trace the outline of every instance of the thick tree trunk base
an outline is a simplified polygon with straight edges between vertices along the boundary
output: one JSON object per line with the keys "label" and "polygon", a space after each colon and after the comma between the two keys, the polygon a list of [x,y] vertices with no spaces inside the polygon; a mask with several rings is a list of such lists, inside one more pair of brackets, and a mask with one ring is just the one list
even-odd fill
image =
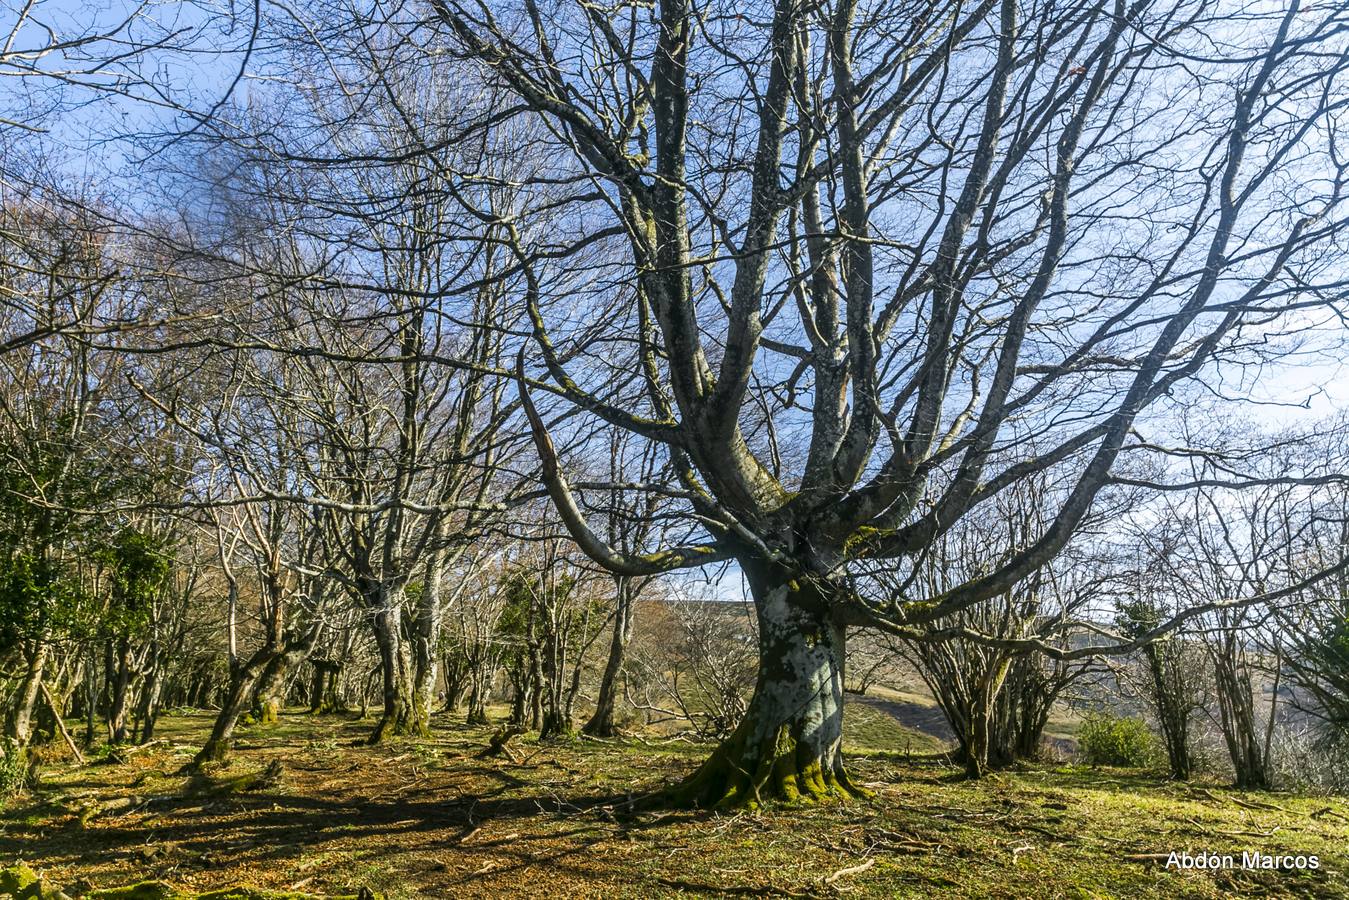
{"label": "thick tree trunk base", "polygon": [[261,727],[268,727],[275,726],[279,720],[280,707],[277,701],[269,699],[261,702],[258,707],[255,714],[255,725]]}
{"label": "thick tree trunk base", "polygon": [[574,725],[564,716],[556,714],[545,713],[539,729],[539,740],[563,740],[573,737],[575,733]]}
{"label": "thick tree trunk base", "polygon": [[792,736],[789,726],[783,724],[772,747],[762,753],[747,752],[745,735],[749,730],[743,726],[725,742],[690,776],[667,791],[663,798],[673,806],[717,809],[738,808],[755,809],[772,802],[801,805],[835,800],[844,801],[869,797],[870,793],[852,782],[841,760],[827,765],[804,743]]}
{"label": "thick tree trunk base", "polygon": [[215,763],[223,763],[229,756],[232,749],[232,741],[228,739],[209,739],[192,761],[186,768],[193,771],[199,770],[203,766]]}
{"label": "thick tree trunk base", "polygon": [[667,793],[666,799],[676,805],[708,808],[757,807],[770,802],[801,804],[865,797],[868,793],[849,780],[841,754],[844,692],[845,630],[833,618],[827,605],[808,585],[761,568],[746,566],[758,616],[760,668],[754,694],[741,724],[698,770]]}
{"label": "thick tree trunk base", "polygon": [[618,730],[614,722],[612,715],[602,716],[597,712],[582,728],[582,733],[592,737],[603,738],[612,738],[618,736]]}
{"label": "thick tree trunk base", "polygon": [[419,715],[413,704],[404,701],[400,701],[390,709],[386,709],[367,741],[368,745],[376,745],[396,737],[429,738],[429,729],[426,716]]}

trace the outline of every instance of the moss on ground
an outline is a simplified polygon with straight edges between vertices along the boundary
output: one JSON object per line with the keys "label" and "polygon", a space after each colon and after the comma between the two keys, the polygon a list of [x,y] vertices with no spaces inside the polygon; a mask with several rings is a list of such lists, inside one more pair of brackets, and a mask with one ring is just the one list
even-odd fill
{"label": "moss on ground", "polygon": [[[0,862],[20,856],[54,885],[86,882],[111,898],[110,887],[156,881],[184,898],[354,896],[365,886],[391,897],[679,897],[736,894],[870,898],[1245,897],[1349,898],[1349,801],[1340,798],[1236,793],[1215,782],[1176,785],[1147,772],[1039,765],[969,783],[957,769],[889,747],[850,762],[850,773],[873,798],[801,808],[785,806],[723,814],[643,809],[639,801],[693,771],[710,747],[654,737],[616,741],[537,742],[526,736],[514,745],[519,759],[478,759],[492,732],[440,717],[429,739],[376,747],[354,746],[371,722],[284,712],[276,728],[241,741],[233,766],[214,778],[264,771],[279,759],[281,778],[241,792],[193,793],[177,771],[205,740],[208,714],[177,715],[160,723],[169,742],[119,764],[47,769],[42,786],[0,817]],[[1320,856],[1318,871],[1177,871],[1164,865],[1170,850],[1240,854],[1248,850]],[[169,798],[94,817],[81,832],[73,806],[80,797],[108,801],[131,795]]]}

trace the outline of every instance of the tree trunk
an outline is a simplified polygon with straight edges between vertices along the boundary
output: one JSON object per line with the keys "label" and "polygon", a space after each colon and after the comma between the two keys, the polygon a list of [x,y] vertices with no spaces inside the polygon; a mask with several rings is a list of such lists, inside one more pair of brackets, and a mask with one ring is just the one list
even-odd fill
{"label": "tree trunk", "polygon": [[310,663],[313,667],[313,672],[310,689],[310,712],[322,714],[337,711],[341,705],[337,687],[340,673],[343,667],[341,663],[326,659],[311,659]]}
{"label": "tree trunk", "polygon": [[1179,663],[1176,649],[1171,643],[1146,645],[1144,649],[1158,721],[1166,750],[1171,777],[1182,782],[1190,779],[1192,767],[1189,736],[1189,711],[1183,685],[1183,671],[1175,668]]}
{"label": "tree trunk", "polygon": [[564,699],[564,687],[566,652],[563,635],[556,617],[551,609],[546,632],[542,645],[542,665],[540,671],[543,677],[544,690],[540,692],[543,701],[542,714],[538,728],[541,740],[571,733],[572,723]]}
{"label": "tree trunk", "polygon": [[327,677],[326,661],[318,660],[311,660],[312,672],[309,693],[309,713],[318,713],[322,711],[324,693]]}
{"label": "tree trunk", "polygon": [[1239,659],[1234,637],[1228,636],[1222,649],[1214,655],[1215,677],[1221,726],[1234,769],[1236,788],[1243,790],[1266,790],[1269,786],[1267,767],[1255,718],[1252,682],[1243,660]]}
{"label": "tree trunk", "polygon": [[91,649],[86,655],[84,678],[85,706],[84,710],[85,726],[84,745],[91,748],[96,738],[96,726],[100,696],[98,681],[97,658],[95,652]]}
{"label": "tree trunk", "polygon": [[273,657],[259,677],[254,692],[253,706],[257,723],[264,726],[270,726],[277,723],[280,711],[284,706],[286,686],[290,673],[303,662],[312,650],[317,638],[317,632],[298,641],[288,642],[284,650]]}
{"label": "tree trunk", "polygon": [[367,742],[376,744],[394,735],[426,734],[416,718],[411,666],[402,632],[402,616],[401,591],[391,590],[385,593],[373,616],[373,626],[381,664],[383,710],[380,719]]}
{"label": "tree trunk", "polygon": [[464,699],[469,683],[469,669],[466,658],[461,655],[453,655],[447,654],[442,660],[443,681],[445,688],[445,700],[443,706],[443,712],[453,712],[458,710]]}
{"label": "tree trunk", "polygon": [[32,736],[32,718],[44,674],[49,649],[46,641],[38,641],[28,654],[27,665],[14,702],[15,704],[6,726],[6,736],[22,747],[27,745]]}
{"label": "tree trunk", "polygon": [[[512,689],[512,709],[508,720],[510,724],[528,728],[528,712],[531,705],[531,686],[527,658],[522,655],[520,659],[511,662],[507,668],[507,673]],[[470,716],[474,715],[472,700],[470,706]],[[485,724],[471,721],[470,724]]]}
{"label": "tree trunk", "polygon": [[[467,725],[487,725],[490,721],[486,711],[486,705],[488,689],[481,679],[475,677],[469,695],[466,720]],[[522,712],[518,720],[513,714],[512,721],[519,725],[523,718]]]}
{"label": "tree trunk", "polygon": [[263,646],[245,662],[237,666],[232,674],[229,687],[213,726],[212,732],[206,743],[193,760],[192,767],[198,767],[205,763],[223,761],[229,755],[233,732],[253,696],[256,683],[278,652],[273,646]]}
{"label": "tree trunk", "polygon": [[845,629],[831,614],[826,601],[812,588],[780,574],[765,571],[766,566],[743,565],[753,593],[759,628],[759,670],[754,692],[743,720],[707,761],[672,792],[673,801],[705,807],[755,806],[773,799],[791,802],[853,797],[864,793],[850,783],[844,768],[841,750],[844,694]]}
{"label": "tree trunk", "polygon": [[616,733],[615,715],[617,703],[618,680],[622,672],[633,629],[633,601],[631,579],[619,575],[615,580],[617,605],[609,655],[599,688],[595,712],[582,729],[587,734],[600,737],[611,737]]}
{"label": "tree trunk", "polygon": [[545,690],[540,642],[536,638],[534,618],[534,612],[531,610],[531,617],[527,624],[526,637],[528,652],[528,667],[527,671],[528,687],[527,695],[529,706],[529,729],[541,732],[543,725],[543,702]]}
{"label": "tree trunk", "polygon": [[151,659],[141,693],[141,698],[138,711],[139,726],[137,739],[139,743],[147,743],[152,739],[159,711],[164,679],[163,669],[164,665],[156,648],[151,655]]}
{"label": "tree trunk", "polygon": [[112,684],[112,693],[109,708],[107,725],[110,743],[119,744],[127,741],[127,712],[132,676],[131,647],[129,638],[123,636],[118,639],[115,663],[115,677]]}
{"label": "tree trunk", "polygon": [[434,703],[438,671],[441,616],[441,577],[443,573],[443,553],[437,551],[428,563],[423,589],[418,600],[412,630],[412,729],[414,733],[428,734],[431,711]]}
{"label": "tree trunk", "polygon": [[995,704],[1004,682],[1011,660],[1004,658],[990,661],[990,665],[976,680],[972,694],[969,718],[969,733],[965,742],[965,768],[967,776],[975,779],[983,777],[991,768],[990,752],[995,742],[992,733],[994,721]]}

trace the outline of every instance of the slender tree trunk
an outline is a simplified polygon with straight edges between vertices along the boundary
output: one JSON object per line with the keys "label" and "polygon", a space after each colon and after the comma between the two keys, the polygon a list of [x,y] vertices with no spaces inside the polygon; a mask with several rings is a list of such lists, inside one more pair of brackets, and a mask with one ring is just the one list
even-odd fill
{"label": "slender tree trunk", "polygon": [[311,664],[313,669],[311,676],[309,695],[309,713],[317,713],[321,711],[326,680],[326,668],[322,661],[312,660]]}
{"label": "slender tree trunk", "polygon": [[90,649],[86,654],[84,678],[85,706],[84,712],[85,724],[84,743],[86,747],[91,747],[95,741],[100,693],[98,687],[98,681],[97,658],[94,650]]}
{"label": "slender tree trunk", "polygon": [[528,658],[528,676],[529,726],[531,730],[541,731],[543,727],[543,707],[545,686],[539,641],[535,639],[534,625],[532,618],[527,628]]}
{"label": "slender tree trunk", "polygon": [[564,702],[565,648],[556,615],[550,610],[543,647],[541,672],[544,686],[542,716],[539,729],[541,739],[567,734],[571,728],[571,722]]}
{"label": "slender tree trunk", "polygon": [[137,714],[139,725],[138,742],[147,744],[152,738],[159,710],[163,683],[163,662],[156,647],[151,650]]}
{"label": "slender tree trunk", "polygon": [[1059,691],[1058,687],[1043,680],[1032,674],[1025,674],[1026,670],[1034,673],[1037,662],[1033,657],[1023,656],[1017,665],[1026,667],[1017,685],[1018,696],[1012,753],[1013,759],[1036,760],[1042,756],[1043,734]]}
{"label": "slender tree trunk", "polygon": [[123,636],[118,639],[115,664],[115,674],[112,686],[112,694],[109,708],[107,724],[110,742],[114,744],[124,743],[127,739],[127,715],[132,678],[131,647],[129,638]]}
{"label": "slender tree trunk", "polygon": [[1214,654],[1215,676],[1222,729],[1234,770],[1236,788],[1244,790],[1266,790],[1269,786],[1268,774],[1259,731],[1255,721],[1252,683],[1233,643],[1236,638],[1227,638],[1228,643]]}
{"label": "slender tree trunk", "polygon": [[1192,769],[1189,734],[1189,714],[1183,681],[1184,673],[1178,668],[1180,661],[1175,657],[1179,652],[1170,642],[1162,644],[1149,644],[1144,648],[1159,724],[1167,754],[1171,777],[1182,782],[1190,779]]}
{"label": "slender tree trunk", "polygon": [[274,646],[263,646],[246,661],[236,666],[220,710],[214,723],[210,737],[194,759],[193,767],[209,762],[217,762],[225,760],[230,752],[232,736],[239,720],[247,708],[252,697],[258,680],[279,651]]}
{"label": "slender tree trunk", "polygon": [[[529,709],[531,705],[531,682],[526,661],[521,661],[508,667],[508,674],[512,687],[512,708],[509,720],[510,724],[527,728],[527,718]],[[472,705],[469,712],[472,716]]]}
{"label": "slender tree trunk", "polygon": [[969,718],[969,734],[966,741],[965,766],[967,777],[980,778],[990,770],[990,753],[994,743],[992,731],[994,722],[995,705],[1004,682],[1010,663],[1008,658],[992,660],[988,668],[977,677],[971,699]]}
{"label": "slender tree trunk", "polygon": [[582,729],[587,734],[600,737],[611,737],[616,733],[615,717],[617,702],[618,682],[622,672],[633,629],[633,595],[631,579],[619,575],[615,580],[617,605],[609,655],[600,684],[594,713]]}
{"label": "slender tree trunk", "polygon": [[443,682],[445,686],[445,701],[443,707],[444,712],[453,712],[459,709],[469,685],[469,675],[467,661],[462,655],[447,655],[442,659]]}
{"label": "slender tree trunk", "polygon": [[759,671],[754,692],[742,722],[705,763],[672,792],[673,801],[707,807],[754,806],[772,799],[788,801],[848,798],[863,793],[849,782],[841,753],[844,692],[845,628],[833,616],[826,601],[814,589],[757,562],[742,563],[753,594],[759,628]]}
{"label": "slender tree trunk", "polygon": [[22,747],[27,745],[31,739],[32,731],[32,718],[39,694],[49,652],[49,645],[44,639],[36,642],[27,655],[27,663],[14,701],[14,705],[6,725],[6,736]]}
{"label": "slender tree trunk", "polygon": [[[469,688],[466,721],[468,725],[485,725],[490,723],[486,710],[488,695],[490,691],[493,674],[485,662],[480,662],[477,666],[471,665],[468,672]],[[514,724],[523,724],[523,707],[517,703],[515,711],[519,712],[518,720],[513,713],[511,720]]]}

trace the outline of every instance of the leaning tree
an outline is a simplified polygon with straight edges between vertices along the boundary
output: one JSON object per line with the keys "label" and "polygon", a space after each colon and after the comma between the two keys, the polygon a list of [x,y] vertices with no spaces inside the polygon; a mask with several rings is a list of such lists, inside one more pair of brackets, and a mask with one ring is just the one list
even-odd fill
{"label": "leaning tree", "polygon": [[[482,128],[528,120],[535,140],[531,203],[490,222],[526,283],[532,348],[516,367],[548,491],[573,537],[590,556],[616,573],[635,577],[732,559],[748,581],[758,611],[760,672],[741,725],[675,793],[687,803],[727,804],[854,794],[841,759],[844,639],[847,626],[874,626],[905,635],[1008,591],[1052,561],[1121,472],[1164,447],[1175,406],[1203,401],[1205,388],[1281,351],[1291,330],[1312,325],[1343,285],[1333,257],[1344,235],[1343,165],[1336,134],[1345,105],[1347,11],[1342,4],[1292,2],[1282,9],[1206,0],[974,0],[821,0],[616,2],[432,0],[434,35],[412,26],[431,57],[466,59],[517,101]],[[662,446],[678,484],[611,486],[615,490],[659,489],[682,500],[707,539],[648,552],[620,551],[587,522],[590,488],[568,483],[567,445],[577,446],[569,410]],[[990,569],[927,596],[917,575],[930,548],[963,518],[982,515],[990,499],[1049,467],[1068,472],[1061,499],[1036,537]]]}

